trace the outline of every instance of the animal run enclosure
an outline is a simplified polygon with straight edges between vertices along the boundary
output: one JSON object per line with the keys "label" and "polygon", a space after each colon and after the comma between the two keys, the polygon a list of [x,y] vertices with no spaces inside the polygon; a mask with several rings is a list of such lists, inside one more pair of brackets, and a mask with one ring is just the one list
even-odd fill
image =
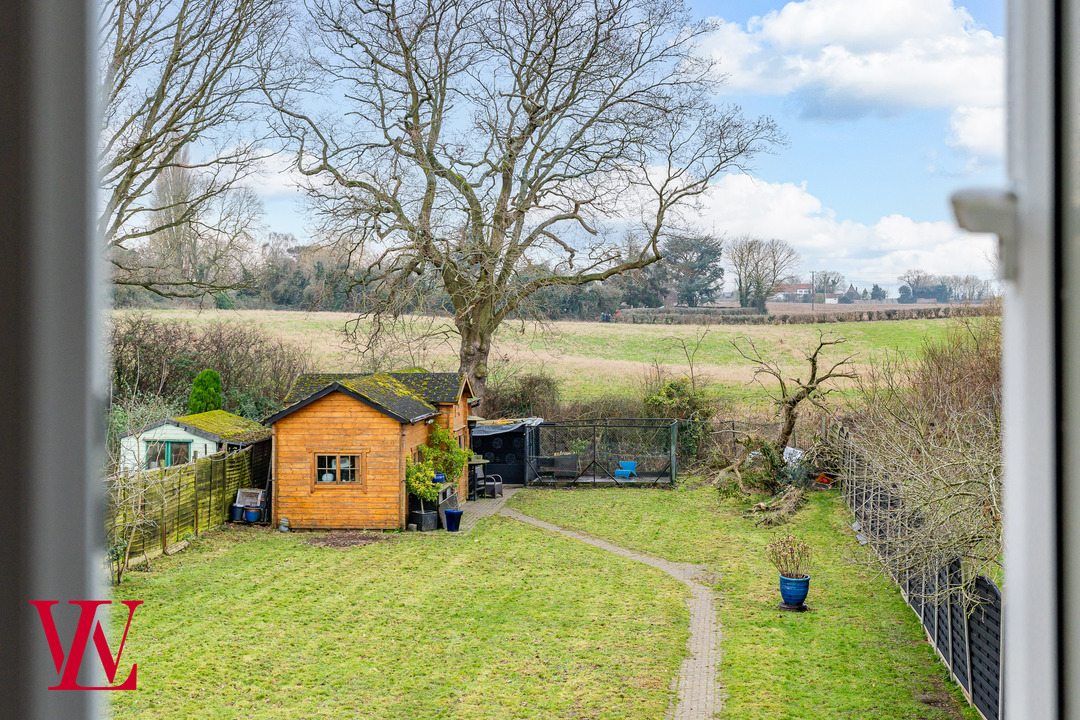
{"label": "animal run enclosure", "polygon": [[534,428],[535,438],[526,457],[526,485],[593,485],[626,486],[675,484],[677,476],[677,422],[669,419],[635,418],[621,418],[550,422],[545,422]]}
{"label": "animal run enclosure", "polygon": [[[932,645],[971,704],[988,720],[1003,720],[1004,694],[1001,650],[1002,596],[998,587],[985,576],[975,577],[967,587],[963,585],[964,572],[960,560],[956,559],[939,569],[935,576],[926,578],[892,578],[900,585],[905,600],[919,618]],[[888,553],[896,534],[904,531],[900,501],[889,489],[888,473],[857,451],[846,428],[835,424],[827,430],[830,443],[839,450],[842,493],[854,519],[853,527],[861,544],[870,544],[877,553]]]}

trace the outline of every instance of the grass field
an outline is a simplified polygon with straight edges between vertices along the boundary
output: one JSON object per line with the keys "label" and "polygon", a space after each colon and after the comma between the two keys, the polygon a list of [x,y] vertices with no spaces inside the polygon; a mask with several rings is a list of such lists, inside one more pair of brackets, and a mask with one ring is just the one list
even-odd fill
{"label": "grass field", "polygon": [[[500,367],[542,368],[562,381],[565,399],[594,397],[638,387],[654,362],[675,373],[685,373],[689,367],[679,339],[693,345],[705,329],[698,326],[639,325],[578,322],[556,322],[542,326],[507,323],[496,338],[493,366]],[[695,357],[695,370],[713,381],[717,394],[734,402],[763,407],[763,393],[752,381],[753,365],[737,355],[730,342],[737,337],[752,338],[765,353],[776,358],[793,373],[803,366],[801,353],[824,331],[840,334],[849,341],[830,356],[854,355],[855,367],[862,367],[885,352],[915,352],[928,339],[941,336],[948,326],[948,320],[908,320],[835,324],[762,326],[712,326],[701,341]],[[152,310],[154,317],[200,322],[230,319],[254,323],[306,349],[320,371],[345,372],[361,368],[357,356],[344,345],[342,329],[353,316],[346,313],[308,313],[285,311]],[[430,345],[423,353],[426,364],[437,370],[457,369],[456,345],[446,343]]]}
{"label": "grass field", "polygon": [[213,532],[181,554],[156,562],[154,572],[130,573],[113,598],[143,600],[124,651],[124,660],[138,663],[139,692],[111,693],[114,719],[249,720],[371,718],[375,720],[411,720],[431,718],[495,719],[662,718],[670,702],[670,683],[685,651],[688,616],[683,585],[657,570],[504,518],[490,518],[468,535],[426,534],[392,535],[389,542],[349,548],[319,548],[305,543],[314,535],[238,529]]}
{"label": "grass field", "polygon": [[[522,512],[669,560],[706,564],[721,574],[717,588],[723,635],[722,651],[723,717],[732,720],[852,718],[868,719],[979,718],[966,704],[927,644],[918,620],[903,602],[897,589],[856,560],[859,548],[846,524],[847,515],[836,493],[817,493],[791,523],[778,529],[758,528],[742,514],[749,501],[726,500],[720,505],[712,488],[692,490],[534,490],[516,495],[509,503]],[[764,546],[779,534],[789,532],[811,544],[815,558],[808,601],[815,611],[803,614],[777,612],[778,578],[764,554]]]}

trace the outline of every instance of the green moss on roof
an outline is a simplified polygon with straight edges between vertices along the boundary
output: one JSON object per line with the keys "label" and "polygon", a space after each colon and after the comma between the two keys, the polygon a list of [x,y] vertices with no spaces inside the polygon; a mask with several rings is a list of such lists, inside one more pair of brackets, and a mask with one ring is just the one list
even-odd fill
{"label": "green moss on roof", "polygon": [[[396,372],[378,374],[393,380],[405,388],[407,392],[419,398],[426,403],[456,403],[460,398],[465,385],[465,376],[461,373]],[[323,388],[335,382],[342,384],[356,382],[368,377],[377,377],[368,374],[316,373],[299,375],[285,400],[286,405],[298,402],[314,394]]]}
{"label": "green moss on roof", "polygon": [[171,418],[178,424],[218,436],[222,441],[241,443],[250,443],[268,439],[271,434],[268,428],[259,423],[222,410],[214,410],[206,412]]}
{"label": "green moss on roof", "polygon": [[398,380],[386,373],[373,374],[375,375],[355,376],[335,381],[341,386],[365,398],[400,419],[411,421],[437,413],[436,409]]}

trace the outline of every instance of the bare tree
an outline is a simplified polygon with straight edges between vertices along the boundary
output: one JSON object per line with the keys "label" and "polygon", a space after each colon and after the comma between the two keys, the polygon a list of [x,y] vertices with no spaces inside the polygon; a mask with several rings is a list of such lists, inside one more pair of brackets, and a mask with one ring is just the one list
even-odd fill
{"label": "bare tree", "polygon": [[[102,201],[97,224],[112,266],[115,284],[140,286],[165,296],[197,297],[233,284],[236,278],[227,271],[180,273],[173,257],[145,251],[151,237],[178,232],[198,235],[200,243],[187,243],[203,269],[217,267],[231,254],[221,250],[248,235],[259,212],[243,185],[258,169],[261,110],[257,104],[267,83],[279,88],[289,83],[275,72],[286,25],[283,0],[105,0],[99,8],[98,37],[103,116],[98,149]],[[178,195],[169,186],[181,180],[185,190]]]}
{"label": "bare tree", "polygon": [[938,280],[935,276],[921,269],[909,269],[903,273],[897,278],[900,283],[908,286],[911,290],[913,295],[917,296],[918,290],[932,286]]}
{"label": "bare tree", "polygon": [[[460,341],[459,364],[482,393],[493,333],[508,316],[520,314],[525,300],[545,287],[593,282],[658,261],[663,240],[690,227],[689,207],[723,171],[747,171],[749,160],[783,140],[771,118],[746,119],[737,107],[716,107],[711,96],[723,76],[694,46],[715,27],[709,22],[692,23],[681,0],[598,0],[593,3],[472,0],[314,0],[309,6],[310,64],[325,83],[310,104],[281,92],[268,95],[281,112],[281,131],[296,143],[299,171],[313,180],[309,186],[325,231],[370,270],[366,281],[386,288],[368,310],[374,317],[396,313],[398,292],[410,275],[435,273],[448,296]],[[639,249],[631,258],[624,255],[629,235]]]}
{"label": "bare tree", "polygon": [[844,275],[837,271],[823,270],[819,270],[814,273],[814,285],[813,292],[826,294],[835,292],[838,287],[842,285],[845,281]]}
{"label": "bare tree", "polygon": [[728,242],[727,247],[728,260],[736,283],[736,289],[741,307],[747,307],[754,304],[763,304],[765,298],[775,294],[777,286],[797,270],[800,260],[798,253],[787,242],[777,239],[763,240],[747,236],[741,236]]}
{"label": "bare tree", "polygon": [[[805,401],[822,408],[825,397],[835,389],[832,385],[838,379],[854,379],[857,375],[849,368],[854,355],[847,355],[835,361],[826,361],[822,354],[847,342],[846,338],[836,336],[819,331],[818,340],[804,353],[807,373],[805,381],[800,377],[785,377],[786,373],[777,360],[768,357],[751,338],[740,336],[732,340],[732,345],[739,355],[755,364],[754,380],[760,384],[776,406],[781,421],[776,437],[771,440],[752,438],[746,443],[747,448],[760,451],[765,468],[763,479],[767,489],[775,492],[779,487],[778,479],[780,474],[784,451],[793,434],[800,407]],[[744,455],[720,472],[718,481],[729,472],[735,475],[740,488],[745,491],[741,469],[750,456]]]}

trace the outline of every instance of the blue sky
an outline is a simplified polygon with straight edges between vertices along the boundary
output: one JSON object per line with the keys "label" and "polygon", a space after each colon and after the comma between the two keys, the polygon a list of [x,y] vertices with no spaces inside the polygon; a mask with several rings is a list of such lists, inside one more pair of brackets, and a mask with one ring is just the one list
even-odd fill
{"label": "blue sky", "polygon": [[[993,239],[956,230],[948,205],[948,196],[959,187],[1004,185],[1004,1],[957,2],[950,0],[699,0],[691,4],[696,15],[722,20],[721,28],[703,44],[702,51],[718,59],[731,77],[718,101],[738,103],[747,114],[771,114],[789,137],[789,146],[756,162],[754,177],[728,176],[718,181],[701,212],[701,224],[721,233],[778,237],[791,243],[803,255],[803,270],[836,269],[861,288],[877,282],[895,291],[897,274],[916,266],[935,273],[992,275]],[[263,189],[269,229],[305,236],[303,218],[295,194],[270,177]]]}

